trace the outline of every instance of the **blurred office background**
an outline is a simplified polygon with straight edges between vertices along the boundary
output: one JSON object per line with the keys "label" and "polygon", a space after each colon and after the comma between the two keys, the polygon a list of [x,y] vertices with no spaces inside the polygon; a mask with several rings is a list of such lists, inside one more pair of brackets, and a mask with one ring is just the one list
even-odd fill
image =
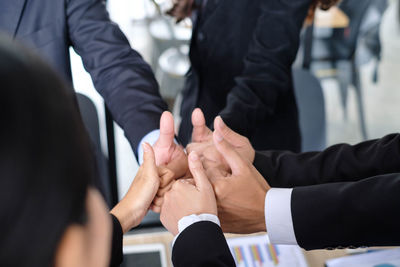
{"label": "blurred office background", "polygon": [[[398,0],[343,0],[338,7],[328,12],[318,11],[314,23],[303,31],[301,47],[294,68],[296,93],[298,97],[303,137],[306,138],[304,150],[320,149],[333,144],[345,142],[353,144],[367,139],[378,138],[390,133],[400,131],[400,121],[398,117],[400,110],[400,9]],[[190,65],[188,54],[192,25],[189,19],[177,25],[170,18],[160,15],[171,6],[170,0],[108,0],[107,4],[112,20],[116,22],[127,36],[133,48],[139,51],[145,59],[152,67],[159,83],[162,96],[166,99],[175,115],[179,109],[179,92],[183,84],[184,76]],[[132,151],[120,128],[115,127],[116,156],[119,199],[124,195],[136,173],[138,167]],[[73,53],[72,62],[74,86],[76,90],[90,97],[96,105],[99,115],[101,143],[105,154],[107,154],[106,133],[104,118],[104,102],[94,89],[89,76],[84,70],[79,56]],[[308,70],[312,73],[310,77]]]}

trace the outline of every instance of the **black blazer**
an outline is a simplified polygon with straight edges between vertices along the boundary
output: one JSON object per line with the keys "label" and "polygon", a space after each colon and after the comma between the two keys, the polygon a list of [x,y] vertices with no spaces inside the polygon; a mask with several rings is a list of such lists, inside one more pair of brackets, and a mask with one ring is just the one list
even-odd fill
{"label": "black blazer", "polygon": [[248,137],[255,148],[259,150],[272,149],[282,149],[296,151],[300,150],[300,134],[298,122],[298,115],[291,75],[291,66],[296,56],[299,44],[299,35],[311,0],[276,1],[254,0],[209,0],[196,21],[191,42],[190,56],[192,67],[188,74],[183,93],[183,100],[181,110],[182,122],[179,134],[181,141],[185,144],[190,140],[192,128],[189,115],[195,107],[201,107],[205,115],[207,124],[211,126],[215,116],[221,115],[228,125],[237,132]]}
{"label": "black blazer", "polygon": [[400,134],[392,134],[381,139],[364,142],[354,146],[343,144],[333,146],[322,152],[313,152],[297,154],[289,152],[270,151],[264,152],[257,152],[254,165],[266,179],[272,187],[294,188],[292,193],[291,206],[292,216],[295,234],[298,244],[305,249],[313,249],[370,246],[385,246],[400,245],[400,232],[398,228],[400,221]]}
{"label": "black blazer", "polygon": [[70,59],[69,48],[72,46],[78,54],[82,57],[85,69],[90,73],[96,89],[103,97],[112,114],[115,121],[125,130],[125,134],[130,142],[136,154],[138,144],[143,136],[152,130],[159,128],[159,119],[163,110],[168,108],[159,95],[157,83],[150,68],[136,51],[132,50],[128,41],[116,24],[111,23],[103,1],[99,0],[0,0],[0,32],[5,32],[33,48],[49,61],[54,68],[68,80],[71,80]]}
{"label": "black blazer", "polygon": [[[172,261],[175,267],[185,267],[204,266],[211,267],[215,266],[226,267],[235,266],[235,263],[229,249],[225,238],[220,227],[214,223],[205,221],[193,224],[185,229],[179,236],[175,242],[172,253]],[[111,214],[113,222],[113,235],[111,259],[110,267],[118,267],[122,262],[123,257],[122,252],[122,242],[123,236],[120,224],[117,218],[112,215]]]}
{"label": "black blazer", "polygon": [[175,267],[229,267],[236,266],[234,260],[227,244],[226,240],[220,227],[214,223],[203,221],[194,224],[190,226],[181,233],[175,242],[172,253],[172,262]]}

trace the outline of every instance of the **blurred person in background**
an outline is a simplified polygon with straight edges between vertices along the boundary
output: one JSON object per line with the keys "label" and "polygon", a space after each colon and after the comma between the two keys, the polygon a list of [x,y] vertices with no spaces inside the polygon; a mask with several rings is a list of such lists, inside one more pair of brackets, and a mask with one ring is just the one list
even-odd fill
{"label": "blurred person in background", "polygon": [[[180,20],[191,15],[195,21],[189,54],[192,66],[187,76],[183,92],[181,111],[182,120],[179,132],[180,139],[185,145],[191,141],[192,126],[189,115],[198,106],[204,113],[206,125],[212,126],[213,119],[219,114],[233,130],[247,137],[256,149],[276,149],[300,151],[301,143],[297,109],[291,73],[292,64],[297,54],[299,43],[299,34],[307,13],[310,19],[316,6],[326,9],[338,1],[332,0],[319,0],[299,1],[282,1],[282,12],[278,11],[275,1],[256,0],[252,1],[232,0],[234,1],[212,0],[195,1],[191,0],[176,0],[170,14]],[[287,22],[288,17],[294,18]]]}

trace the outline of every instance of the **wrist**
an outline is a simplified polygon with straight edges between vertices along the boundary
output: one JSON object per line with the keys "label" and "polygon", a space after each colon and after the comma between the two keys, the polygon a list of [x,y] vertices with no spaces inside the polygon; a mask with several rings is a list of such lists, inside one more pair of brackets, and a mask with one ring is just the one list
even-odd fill
{"label": "wrist", "polygon": [[140,214],[144,214],[143,210],[130,204],[131,202],[125,199],[123,199],[109,212],[112,214],[117,218],[121,225],[121,226],[123,233],[127,232],[131,229],[139,225],[141,220],[141,217],[145,216]]}
{"label": "wrist", "polygon": [[256,214],[254,224],[255,224],[255,228],[257,232],[265,232],[267,231],[266,227],[265,214],[265,199],[269,188],[266,189],[261,191],[257,200],[257,206],[256,204],[257,209],[255,213]]}

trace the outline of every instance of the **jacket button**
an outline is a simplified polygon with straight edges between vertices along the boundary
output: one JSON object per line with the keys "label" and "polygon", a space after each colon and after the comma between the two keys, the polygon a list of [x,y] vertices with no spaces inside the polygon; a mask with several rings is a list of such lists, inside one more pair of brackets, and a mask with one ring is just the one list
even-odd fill
{"label": "jacket button", "polygon": [[205,40],[206,38],[205,34],[203,32],[199,32],[197,36],[197,40],[201,42]]}

